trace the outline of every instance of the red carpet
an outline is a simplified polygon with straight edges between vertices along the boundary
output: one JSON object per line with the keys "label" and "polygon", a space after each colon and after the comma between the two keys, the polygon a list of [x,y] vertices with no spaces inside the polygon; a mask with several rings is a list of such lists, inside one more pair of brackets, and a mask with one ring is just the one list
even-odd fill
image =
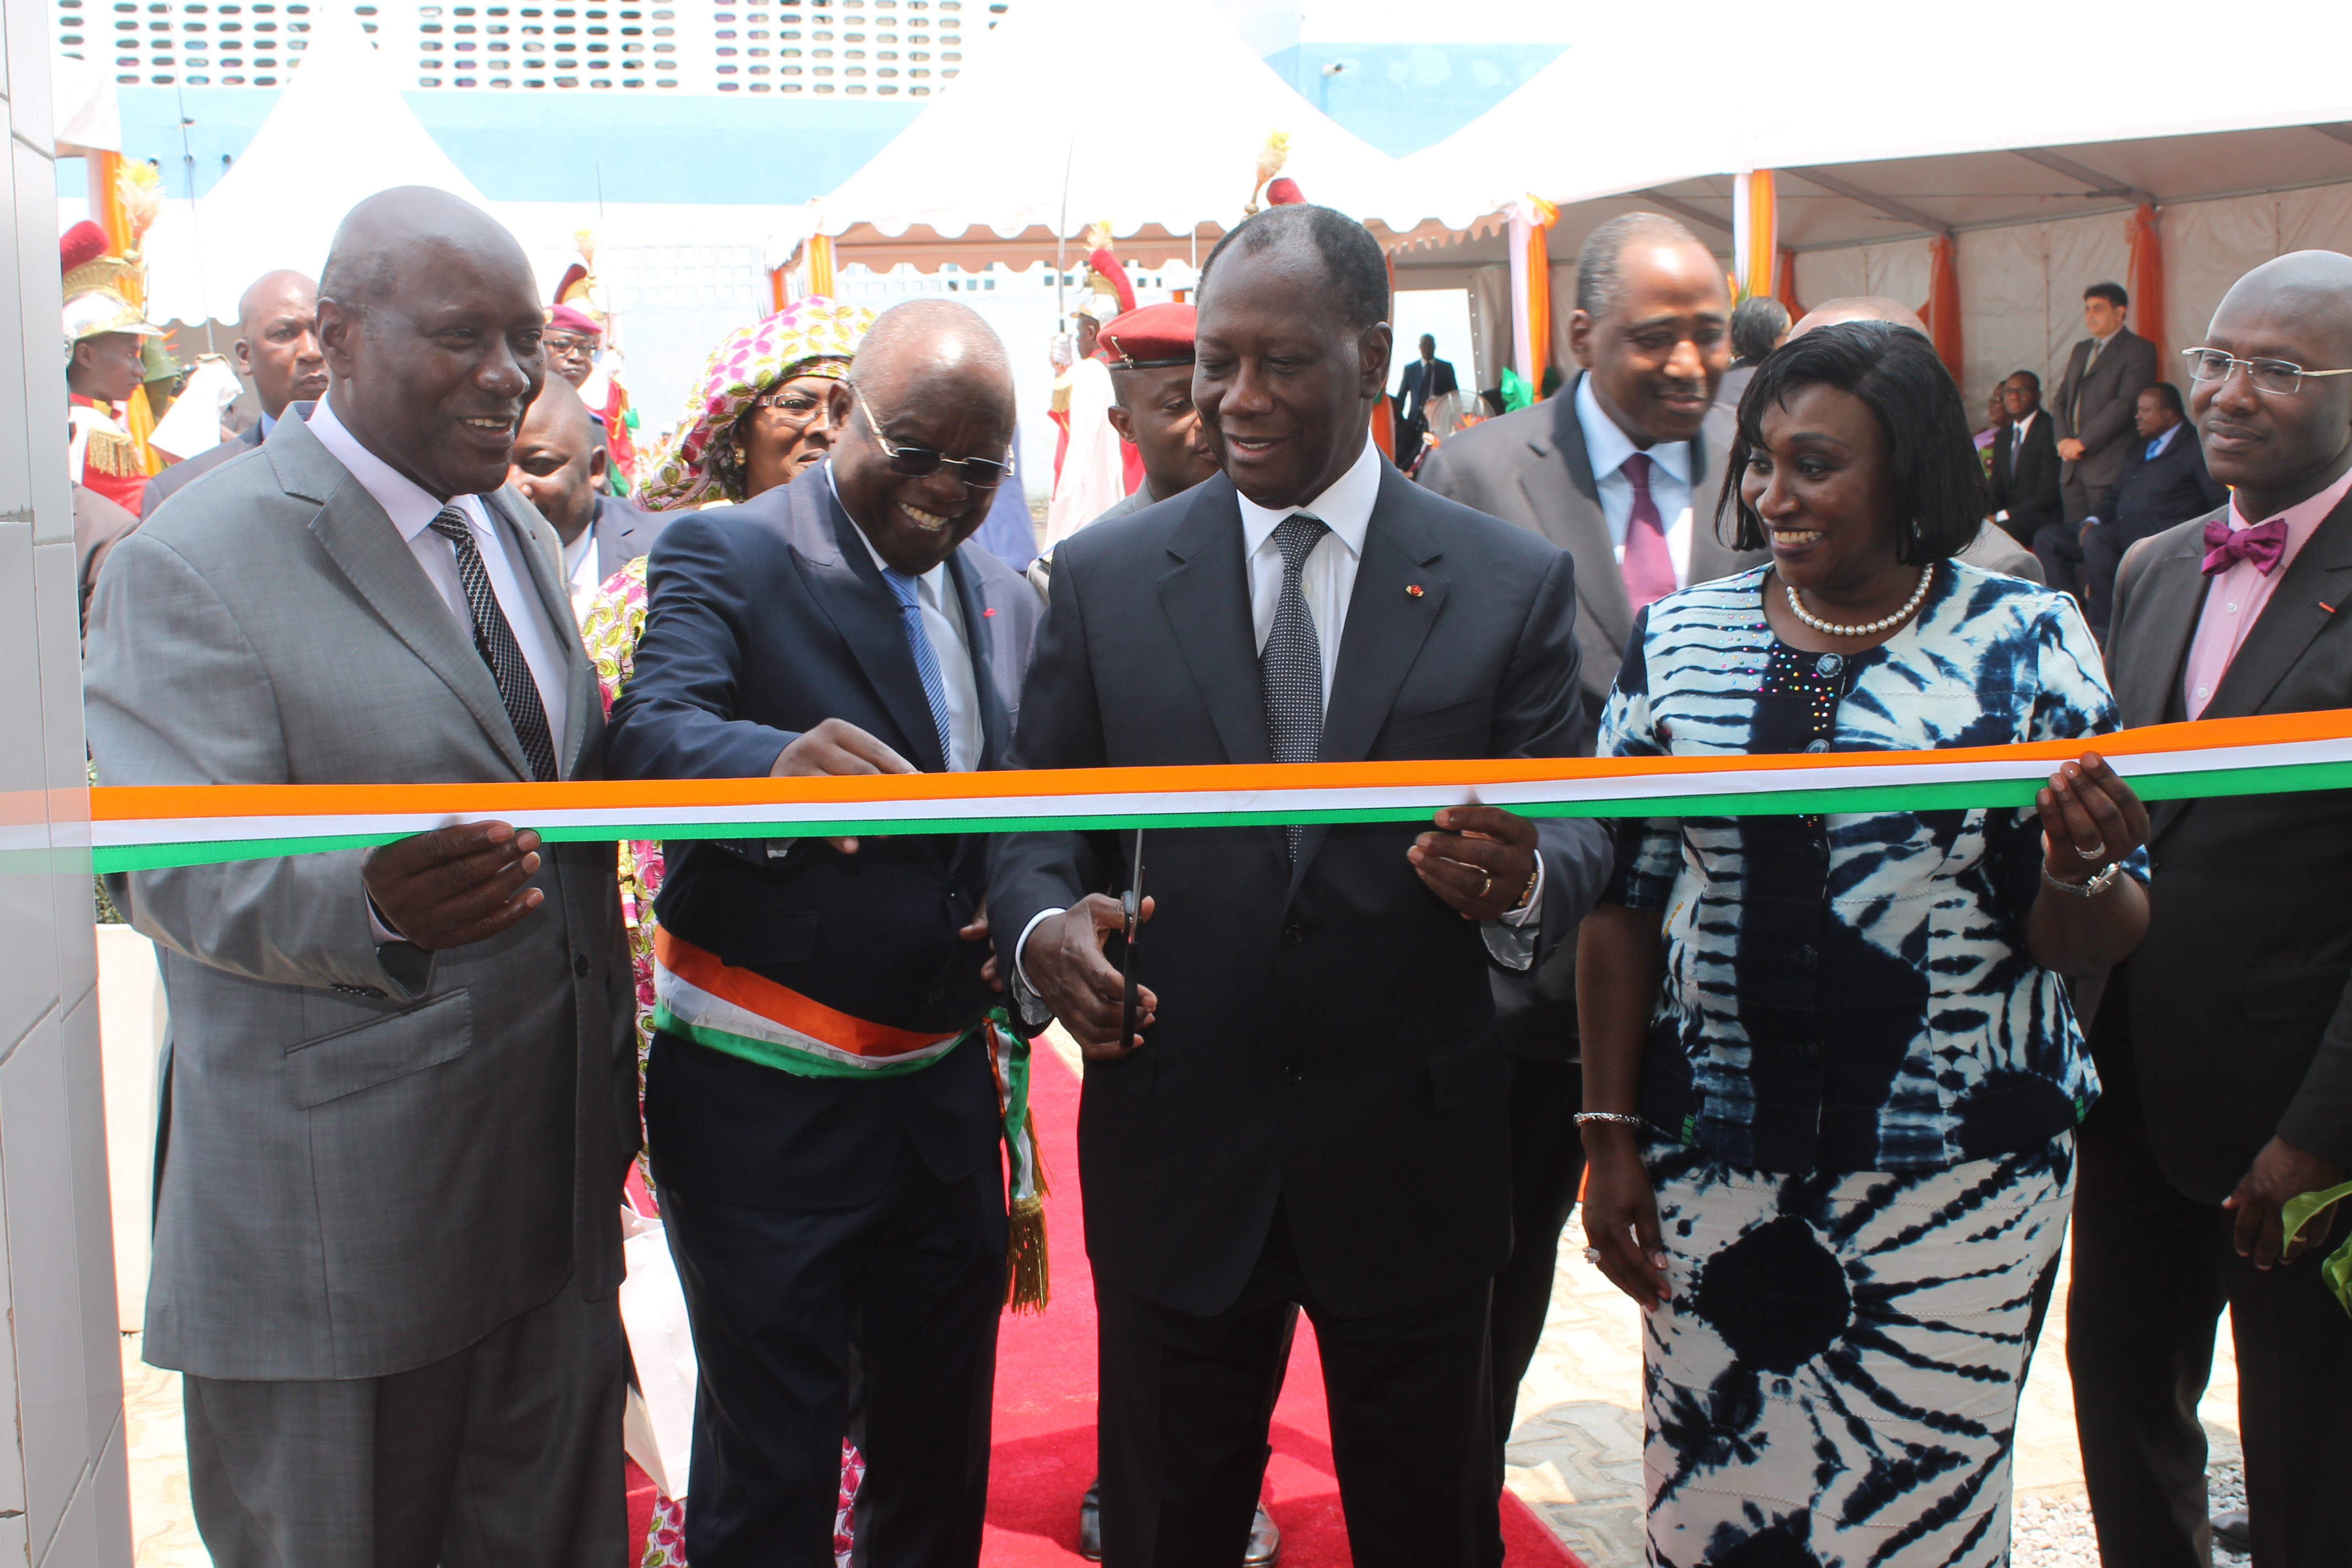
{"label": "red carpet", "polygon": [[[1034,1061],[1032,1097],[1045,1167],[1055,1187],[1047,1203],[1053,1297],[1046,1313],[1006,1316],[1000,1339],[990,1500],[982,1558],[988,1568],[1076,1568],[1077,1506],[1095,1468],[1096,1316],[1078,1191],[1076,1134],[1080,1085],[1058,1056],[1041,1045]],[[1267,1489],[1270,1510],[1285,1534],[1281,1568],[1349,1568],[1351,1561],[1332,1462],[1323,1385],[1311,1327],[1302,1317],[1274,1424]],[[1501,1501],[1507,1568],[1583,1568],[1520,1500],[1506,1491]],[[653,1503],[652,1483],[633,1463],[629,1467],[631,1541],[642,1544]]]}
{"label": "red carpet", "polygon": [[[991,1496],[982,1561],[992,1568],[1071,1568],[1084,1562],[1076,1552],[1076,1508],[1095,1467],[1096,1323],[1091,1279],[1085,1251],[1075,1142],[1080,1086],[1060,1058],[1041,1044],[1033,1068],[1032,1098],[1046,1168],[1055,1188],[1047,1204],[1052,1258],[1052,1301],[1045,1314],[1006,1316],[1000,1339]],[[1311,1328],[1302,1317],[1273,1431],[1267,1492],[1272,1514],[1284,1531],[1283,1568],[1347,1568],[1351,1562],[1332,1464],[1323,1386]],[[1582,1568],[1526,1505],[1507,1491],[1502,1503],[1507,1568]]]}

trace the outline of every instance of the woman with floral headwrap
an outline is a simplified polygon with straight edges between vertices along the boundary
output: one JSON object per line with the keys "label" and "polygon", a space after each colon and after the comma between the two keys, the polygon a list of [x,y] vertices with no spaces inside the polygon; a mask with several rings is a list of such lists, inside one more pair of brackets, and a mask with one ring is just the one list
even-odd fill
{"label": "woman with floral headwrap", "polygon": [[[672,510],[735,504],[792,481],[827,455],[835,434],[827,394],[832,384],[845,377],[857,346],[876,317],[871,310],[812,295],[763,320],[730,332],[714,350],[677,429],[646,468],[636,501],[649,510]],[[605,581],[583,620],[583,639],[595,667],[607,714],[628,678],[647,613],[646,558],[640,555]],[[664,875],[661,845],[654,841],[629,841],[619,846],[620,888],[636,985],[638,1049],[641,1073],[649,1045],[653,1005],[654,900]],[[640,1568],[683,1564],[683,1501],[665,1496],[657,1499]],[[864,1462],[846,1443],[835,1538],[836,1559],[845,1563],[851,1505]],[[650,1192],[633,1179],[631,1196],[641,1211],[651,1209]]]}

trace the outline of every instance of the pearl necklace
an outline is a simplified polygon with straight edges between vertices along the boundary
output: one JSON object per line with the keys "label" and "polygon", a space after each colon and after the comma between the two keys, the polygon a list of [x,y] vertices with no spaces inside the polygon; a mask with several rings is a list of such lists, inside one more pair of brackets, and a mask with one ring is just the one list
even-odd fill
{"label": "pearl necklace", "polygon": [[1917,585],[1910,598],[1895,613],[1859,626],[1841,625],[1820,619],[1806,610],[1793,584],[1783,583],[1790,608],[1806,626],[1827,635],[1852,637],[1869,636],[1898,626],[1916,612],[1926,597],[1933,577],[1933,566],[1922,566]]}

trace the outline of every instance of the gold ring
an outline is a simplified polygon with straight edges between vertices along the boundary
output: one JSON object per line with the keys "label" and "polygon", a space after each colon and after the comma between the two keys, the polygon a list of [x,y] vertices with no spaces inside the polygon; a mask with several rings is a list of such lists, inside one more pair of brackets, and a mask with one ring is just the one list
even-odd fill
{"label": "gold ring", "polygon": [[1484,900],[1489,896],[1493,883],[1492,871],[1483,871],[1482,886],[1476,897],[1477,900]]}

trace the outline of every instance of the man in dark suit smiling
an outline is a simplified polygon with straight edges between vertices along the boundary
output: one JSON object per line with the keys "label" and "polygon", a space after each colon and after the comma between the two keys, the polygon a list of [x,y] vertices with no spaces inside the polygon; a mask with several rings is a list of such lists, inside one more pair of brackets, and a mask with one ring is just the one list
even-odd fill
{"label": "man in dark suit smiling", "polygon": [[[856,1522],[861,1553],[937,1568],[977,1563],[986,1498],[996,1326],[1004,1294],[1007,1225],[998,1103],[982,1016],[993,999],[982,841],[974,836],[910,834],[865,839],[694,843],[672,859],[658,903],[656,1028],[645,1092],[649,1148],[700,1360],[687,1549],[702,1568],[830,1565],[841,1440],[854,1436],[869,1461]],[[618,777],[703,778],[960,771],[1001,766],[1039,603],[1027,583],[971,540],[1008,474],[1013,413],[1011,367],[993,331],[961,305],[929,300],[885,311],[861,343],[852,379],[831,384],[832,456],[738,508],[678,516],[650,552],[648,622],[614,715],[610,764]]]}
{"label": "man in dark suit smiling", "polygon": [[[1122,1038],[1120,972],[1104,953],[1133,870],[1104,839],[1075,833],[1022,833],[997,840],[990,907],[1028,1022],[1050,1008],[1088,1053],[1079,1150],[1100,1322],[1102,1524],[1107,1565],[1238,1563],[1243,1557],[1297,1309],[1312,1318],[1323,1360],[1339,1479],[1356,1562],[1370,1565],[1498,1562],[1497,1471],[1486,1361],[1489,1281],[1509,1253],[1507,1068],[1486,975],[1495,963],[1525,968],[1575,927],[1608,869],[1607,846],[1592,826],[1469,805],[1439,813],[1433,830],[1394,824],[1174,829],[1148,835],[1149,935],[1137,948],[1140,1034]],[[1193,395],[1224,471],[1171,500],[1073,535],[1057,554],[1052,604],[1024,697],[1015,765],[1046,767],[1575,755],[1581,737],[1571,559],[1551,543],[1412,486],[1367,440],[1391,350],[1385,265],[1370,235],[1340,214],[1304,205],[1272,207],[1231,232],[1204,266]]]}

